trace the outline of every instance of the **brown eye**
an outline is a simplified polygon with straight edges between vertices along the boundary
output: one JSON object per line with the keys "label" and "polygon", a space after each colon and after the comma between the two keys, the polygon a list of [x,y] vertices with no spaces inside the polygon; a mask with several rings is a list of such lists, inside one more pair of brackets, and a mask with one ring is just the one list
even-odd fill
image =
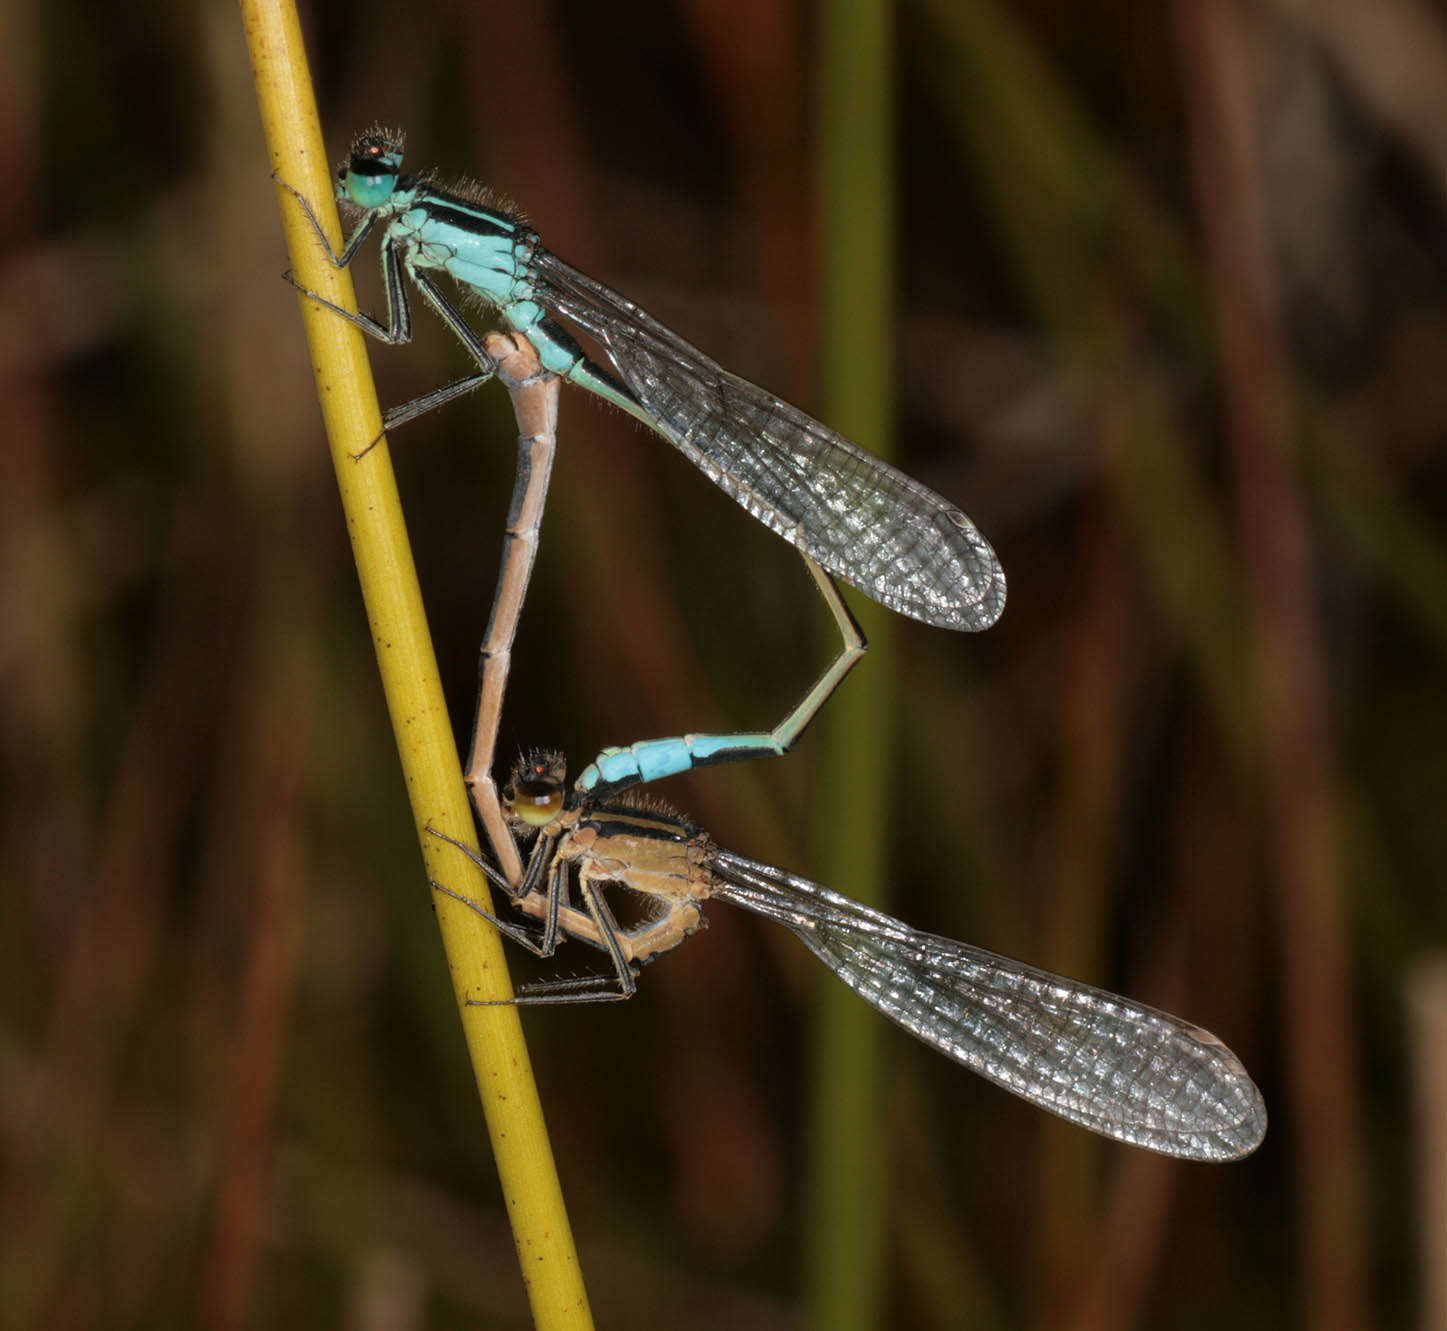
{"label": "brown eye", "polygon": [[563,803],[563,792],[556,782],[549,780],[530,781],[521,780],[504,792],[505,804],[515,816],[531,826],[542,827],[553,821],[561,811]]}
{"label": "brown eye", "polygon": [[560,755],[542,751],[537,751],[519,758],[501,794],[505,813],[512,819],[535,828],[545,828],[562,813],[565,805],[565,766]]}

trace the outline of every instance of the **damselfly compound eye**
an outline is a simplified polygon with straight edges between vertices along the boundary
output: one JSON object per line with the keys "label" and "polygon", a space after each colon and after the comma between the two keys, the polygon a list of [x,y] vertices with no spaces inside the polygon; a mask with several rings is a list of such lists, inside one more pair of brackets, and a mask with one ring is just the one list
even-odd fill
{"label": "damselfly compound eye", "polygon": [[370,133],[358,139],[353,145],[348,163],[339,174],[338,190],[343,197],[363,208],[378,208],[391,198],[400,176],[402,153],[400,141],[380,133]]}
{"label": "damselfly compound eye", "polygon": [[504,803],[509,812],[530,826],[542,827],[552,822],[561,811],[564,800],[564,792],[555,782],[546,779],[537,781],[520,780],[504,792]]}
{"label": "damselfly compound eye", "polygon": [[565,766],[560,754],[538,752],[519,759],[502,794],[502,802],[506,812],[529,826],[544,827],[553,821],[563,809],[565,798]]}

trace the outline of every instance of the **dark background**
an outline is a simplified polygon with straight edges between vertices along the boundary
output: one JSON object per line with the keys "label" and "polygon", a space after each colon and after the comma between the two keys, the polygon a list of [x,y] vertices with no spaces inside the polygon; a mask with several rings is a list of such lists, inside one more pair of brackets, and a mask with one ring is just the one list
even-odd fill
{"label": "dark background", "polygon": [[[885,1323],[894,1326],[1404,1326],[1422,1317],[1423,1196],[1441,1162],[1413,1089],[1429,1080],[1444,863],[1447,438],[1447,17],[1436,4],[1084,5],[918,0],[897,10],[898,326],[878,346],[896,368],[900,464],[971,512],[1009,572],[1008,613],[981,638],[894,622],[893,910],[915,923],[1178,1010],[1225,1037],[1257,1076],[1274,1118],[1265,1146],[1243,1165],[1190,1167],[1095,1141],[981,1083],[891,1029],[885,1042]],[[526,1326],[527,1310],[444,969],[326,454],[234,9],[67,5],[9,11],[1,87],[0,350],[7,427],[0,455],[0,913],[0,1319],[15,1326]],[[521,203],[551,249],[625,292],[736,371],[816,407],[818,18],[809,8],[758,3],[484,5],[358,2],[305,13],[330,153],[374,119],[408,128],[410,167],[478,177]],[[525,1022],[599,1324],[761,1327],[798,1325],[814,962],[788,937],[715,906],[709,932],[648,970],[632,1004],[529,1014]],[[582,762],[604,744],[678,731],[770,725],[833,650],[798,561],[657,440],[567,391],[554,487],[499,752],[549,743]],[[455,723],[465,730],[510,479],[513,419],[494,389],[402,429],[392,443]],[[785,761],[683,778],[665,792],[732,849],[818,876],[827,720]],[[404,401],[464,368],[446,332],[419,309],[416,346],[373,356],[385,403]],[[1245,182],[1218,174],[1226,124],[1256,163]],[[379,301],[370,255],[359,266],[364,303]]]}

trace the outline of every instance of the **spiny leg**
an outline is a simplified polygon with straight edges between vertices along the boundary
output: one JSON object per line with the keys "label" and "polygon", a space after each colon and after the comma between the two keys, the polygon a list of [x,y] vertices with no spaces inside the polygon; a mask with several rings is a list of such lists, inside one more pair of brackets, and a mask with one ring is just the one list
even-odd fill
{"label": "spiny leg", "polygon": [[[540,841],[531,858],[521,891],[514,892],[513,888],[472,846],[428,825],[426,829],[429,834],[456,847],[481,869],[490,882],[508,892],[513,906],[542,921],[544,930],[539,938],[517,923],[503,920],[474,899],[456,892],[433,879],[428,880],[434,889],[466,906],[485,919],[505,935],[539,957],[548,958],[555,954],[560,936],[559,916],[561,899],[566,891],[567,864],[553,853],[555,848]],[[547,877],[546,904],[541,914],[535,909],[528,909],[528,903],[540,896],[539,885]]]}

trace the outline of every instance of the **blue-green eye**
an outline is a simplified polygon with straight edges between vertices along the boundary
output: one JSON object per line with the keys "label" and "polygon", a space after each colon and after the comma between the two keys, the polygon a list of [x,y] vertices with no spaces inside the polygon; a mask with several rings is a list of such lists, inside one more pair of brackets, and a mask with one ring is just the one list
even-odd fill
{"label": "blue-green eye", "polygon": [[400,142],[384,135],[373,133],[361,137],[353,146],[348,164],[338,174],[338,196],[366,209],[374,209],[386,203],[396,188],[402,161],[402,147]]}

